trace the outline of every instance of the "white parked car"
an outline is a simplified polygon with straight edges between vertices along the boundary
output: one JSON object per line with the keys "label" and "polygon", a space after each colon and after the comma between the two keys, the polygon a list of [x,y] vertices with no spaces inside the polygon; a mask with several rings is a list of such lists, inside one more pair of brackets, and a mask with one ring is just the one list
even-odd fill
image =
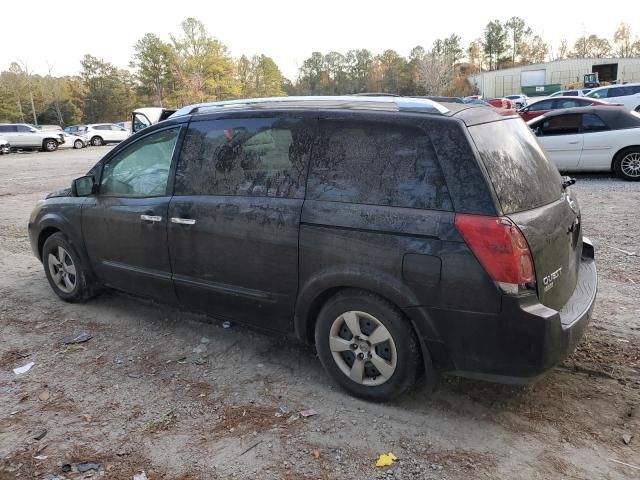
{"label": "white parked car", "polygon": [[10,153],[10,142],[4,138],[0,138],[0,155]]}
{"label": "white parked car", "polygon": [[71,147],[75,149],[80,149],[86,147],[89,143],[88,139],[85,134],[79,133],[69,133],[65,131],[63,134],[65,138],[65,146]]}
{"label": "white parked car", "polygon": [[4,138],[11,144],[11,148],[40,149],[47,151],[55,151],[59,145],[66,143],[62,131],[58,130],[40,130],[28,124],[0,124],[0,135]]}
{"label": "white parked car", "polygon": [[628,83],[630,84],[618,85],[613,85],[595,88],[589,92],[586,96],[592,98],[603,99],[611,103],[618,103],[623,104],[626,108],[640,112],[640,83]]}
{"label": "white parked car", "polygon": [[87,136],[91,145],[95,146],[99,146],[111,143],[117,143],[126,139],[129,135],[129,131],[124,128],[112,123],[105,123],[101,124],[88,124],[82,134]]}
{"label": "white parked car", "polygon": [[513,95],[508,95],[504,97],[510,100],[515,104],[517,109],[520,109],[528,105],[528,98],[526,95],[522,94],[515,94]]}
{"label": "white parked car", "polygon": [[586,89],[582,89],[562,90],[554,93],[550,95],[550,97],[567,96],[580,96],[580,97],[584,96],[592,90],[593,89]]}
{"label": "white parked car", "polygon": [[640,113],[631,111],[624,107],[606,106],[593,106],[551,111],[527,122],[549,157],[560,171],[571,172],[584,171],[588,172],[603,171],[612,171],[625,180],[640,181]]}

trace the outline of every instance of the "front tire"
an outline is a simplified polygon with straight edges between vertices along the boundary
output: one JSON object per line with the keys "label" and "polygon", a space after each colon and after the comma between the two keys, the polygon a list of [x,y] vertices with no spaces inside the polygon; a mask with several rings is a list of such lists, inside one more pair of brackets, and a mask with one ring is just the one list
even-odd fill
{"label": "front tire", "polygon": [[93,291],[88,270],[64,234],[59,232],[48,237],[44,244],[42,252],[42,259],[48,281],[55,293],[64,301],[74,303],[84,302],[91,297]]}
{"label": "front tire", "polygon": [[100,136],[94,136],[91,140],[91,144],[94,146],[100,146],[104,145],[104,141],[103,140]]}
{"label": "front tire", "polygon": [[617,155],[614,164],[614,170],[617,175],[623,179],[629,181],[640,181],[640,148],[636,147],[632,147],[621,152]]}
{"label": "front tire", "polygon": [[329,375],[345,390],[353,396],[375,401],[387,401],[399,397],[413,386],[420,370],[422,359],[416,334],[406,318],[394,305],[379,296],[367,291],[348,289],[340,292],[328,300],[321,310],[316,323],[315,338],[316,346],[320,360]]}
{"label": "front tire", "polygon": [[50,152],[56,151],[58,147],[58,142],[54,139],[45,139],[43,142],[43,150]]}
{"label": "front tire", "polygon": [[76,140],[74,143],[74,149],[80,149],[84,147],[84,143],[80,140]]}

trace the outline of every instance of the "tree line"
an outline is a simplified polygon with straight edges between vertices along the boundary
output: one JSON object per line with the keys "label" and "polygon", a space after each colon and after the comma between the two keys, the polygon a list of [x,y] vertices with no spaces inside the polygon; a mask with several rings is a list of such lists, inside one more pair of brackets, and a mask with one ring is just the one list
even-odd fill
{"label": "tree line", "polygon": [[406,95],[465,95],[476,93],[467,80],[468,74],[566,58],[598,58],[612,56],[627,57],[640,56],[640,39],[633,35],[630,26],[622,22],[611,39],[584,34],[570,46],[566,39],[554,48],[533,31],[521,17],[512,17],[505,21],[493,20],[487,23],[481,36],[464,45],[456,33],[434,41],[429,48],[415,46],[406,57],[391,49],[376,54],[366,49],[356,49],[345,52],[313,52],[302,64],[295,82],[285,78],[274,60],[264,54],[233,59],[226,45],[212,36],[201,21],[189,17],[180,24],[180,33],[165,41],[153,33],[146,34],[134,45],[129,69],[118,68],[109,62],[86,53],[80,63],[80,74],[73,76],[55,77],[50,67],[47,75],[33,74],[26,62],[15,62],[0,74],[0,121],[63,125],[127,119],[131,110],[140,106],[176,107],[197,102],[236,98],[291,95],[338,95],[363,92],[376,92]]}

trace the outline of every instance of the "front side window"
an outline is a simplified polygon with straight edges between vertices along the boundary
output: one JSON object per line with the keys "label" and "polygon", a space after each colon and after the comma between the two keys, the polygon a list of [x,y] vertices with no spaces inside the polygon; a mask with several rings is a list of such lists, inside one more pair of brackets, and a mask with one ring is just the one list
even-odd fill
{"label": "front side window", "polygon": [[30,133],[34,130],[33,129],[25,125],[18,125],[16,126],[18,134],[19,133]]}
{"label": "front side window", "polygon": [[180,128],[173,128],[154,133],[137,141],[115,156],[104,166],[101,180],[100,191],[102,195],[125,197],[138,197],[161,196],[166,194],[167,185],[172,158]]}
{"label": "front side window", "polygon": [[176,173],[176,195],[234,195],[268,197],[303,198],[309,155],[315,132],[304,119],[288,117],[277,118],[256,118],[216,120],[192,122],[186,135]]}
{"label": "front side window", "polygon": [[452,210],[451,201],[440,165],[430,139],[424,131],[412,126],[358,121],[326,121],[322,122],[321,142],[314,150],[312,165],[309,177],[307,198],[315,200],[343,202],[376,205],[446,210]]}
{"label": "front side window", "polygon": [[600,117],[594,114],[582,114],[582,132],[595,132],[599,131],[608,130],[608,127]]}
{"label": "front side window", "polygon": [[554,101],[554,104],[553,108],[556,109],[568,108],[579,107],[584,105],[584,103],[579,100],[575,99],[559,99]]}
{"label": "front side window", "polygon": [[610,89],[606,88],[604,89],[595,91],[591,91],[588,95],[590,97],[599,99],[608,98]]}
{"label": "front side window", "polygon": [[572,91],[568,91],[563,93],[563,96],[577,96],[580,94],[576,91],[574,90]]}

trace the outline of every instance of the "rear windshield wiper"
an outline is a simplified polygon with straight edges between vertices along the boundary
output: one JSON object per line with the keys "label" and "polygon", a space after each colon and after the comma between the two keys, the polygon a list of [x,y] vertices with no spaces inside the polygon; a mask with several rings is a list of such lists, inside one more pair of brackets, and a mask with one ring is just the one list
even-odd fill
{"label": "rear windshield wiper", "polygon": [[564,176],[566,177],[563,177],[562,188],[565,189],[570,186],[576,183],[576,179],[568,176]]}

